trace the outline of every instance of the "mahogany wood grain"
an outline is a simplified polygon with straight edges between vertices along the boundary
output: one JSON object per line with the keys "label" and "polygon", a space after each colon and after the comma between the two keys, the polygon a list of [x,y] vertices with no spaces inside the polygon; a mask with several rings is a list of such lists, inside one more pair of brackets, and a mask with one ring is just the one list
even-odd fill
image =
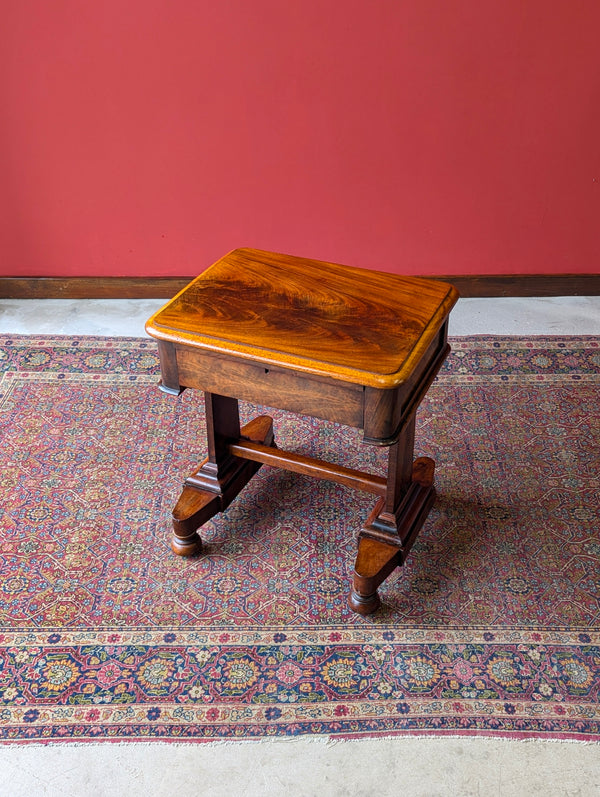
{"label": "mahogany wood grain", "polygon": [[219,355],[178,344],[173,344],[173,356],[169,358],[170,372],[167,378],[163,369],[163,381],[169,379],[173,392],[179,392],[182,386],[216,392],[256,404],[264,403],[267,396],[269,405],[361,428],[362,424],[364,391],[361,385],[349,384],[323,376],[318,376],[308,379],[290,370],[275,366],[266,367],[261,364]]}
{"label": "mahogany wood grain", "polygon": [[[176,395],[187,387],[205,391],[208,457],[187,480],[173,514],[172,550],[185,556],[199,551],[202,544],[196,530],[217,512],[223,511],[263,463],[323,479],[378,495],[377,505],[359,532],[357,560],[349,603],[354,611],[367,615],[379,606],[378,587],[396,566],[402,565],[434,501],[434,461],[423,457],[414,462],[415,412],[449,351],[447,340],[448,316],[458,296],[449,284],[370,271],[243,248],[232,252],[202,274],[148,321],[147,332],[158,340],[163,390]],[[239,429],[238,399],[315,416],[363,429],[363,441],[389,447],[386,478],[276,448],[271,419],[266,415]]]}
{"label": "mahogany wood grain", "polygon": [[445,283],[363,270],[289,256],[245,249],[232,252],[213,265],[149,320],[146,331],[154,337],[263,364],[292,369],[296,372],[318,374],[356,384],[389,389],[404,383],[438,332],[458,297],[457,290]]}

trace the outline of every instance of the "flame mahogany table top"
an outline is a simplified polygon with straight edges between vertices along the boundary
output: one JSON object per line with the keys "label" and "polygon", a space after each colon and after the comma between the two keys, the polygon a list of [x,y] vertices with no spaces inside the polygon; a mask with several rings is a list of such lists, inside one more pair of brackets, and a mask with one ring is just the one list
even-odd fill
{"label": "flame mahogany table top", "polygon": [[150,319],[146,328],[153,337],[261,363],[382,389],[392,389],[406,381],[443,324],[459,295],[453,286],[443,282],[372,271],[251,249],[236,249],[212,265]]}

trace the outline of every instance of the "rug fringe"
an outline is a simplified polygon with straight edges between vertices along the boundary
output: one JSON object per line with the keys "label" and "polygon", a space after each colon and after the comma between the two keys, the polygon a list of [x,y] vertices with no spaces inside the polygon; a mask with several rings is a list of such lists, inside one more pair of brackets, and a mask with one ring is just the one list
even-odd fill
{"label": "rug fringe", "polygon": [[166,739],[144,740],[140,739],[116,740],[62,741],[48,740],[48,742],[6,741],[0,742],[0,750],[7,748],[24,747],[37,749],[72,748],[100,749],[106,746],[122,748],[146,748],[150,750],[160,745],[169,748],[214,747],[236,747],[242,745],[320,745],[328,748],[348,744],[372,744],[385,743],[410,744],[414,742],[431,742],[438,744],[459,741],[465,743],[481,742],[485,744],[523,745],[570,744],[584,746],[600,746],[600,740],[568,737],[564,738],[549,737],[509,737],[501,735],[480,734],[428,734],[390,734],[382,736],[345,736],[335,737],[323,735],[311,735],[291,737],[230,739],[207,739],[172,741]]}

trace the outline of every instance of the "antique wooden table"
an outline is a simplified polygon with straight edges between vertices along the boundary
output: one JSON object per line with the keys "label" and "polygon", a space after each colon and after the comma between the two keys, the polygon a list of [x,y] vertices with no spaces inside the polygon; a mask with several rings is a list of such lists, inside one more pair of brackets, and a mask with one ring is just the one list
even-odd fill
{"label": "antique wooden table", "polygon": [[[349,604],[354,611],[367,615],[379,607],[378,587],[396,567],[402,565],[434,501],[434,460],[414,457],[415,412],[448,352],[447,335],[448,314],[459,296],[451,284],[382,273],[248,249],[236,249],[204,272],[147,322],[147,333],[158,339],[163,391],[177,395],[187,388],[204,390],[209,455],[186,481],[173,512],[172,551],[185,557],[202,549],[197,529],[217,513],[224,510],[263,464],[331,480],[378,496],[373,511],[358,532],[358,550]],[[362,429],[364,442],[389,447],[387,477],[376,476],[281,450],[275,446],[272,418],[262,415],[240,428],[238,399],[322,418]]]}

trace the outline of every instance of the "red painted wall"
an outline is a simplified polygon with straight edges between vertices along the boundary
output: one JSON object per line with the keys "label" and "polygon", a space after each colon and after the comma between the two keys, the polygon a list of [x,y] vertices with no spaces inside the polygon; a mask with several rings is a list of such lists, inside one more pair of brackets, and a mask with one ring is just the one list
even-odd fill
{"label": "red painted wall", "polygon": [[246,245],[411,274],[600,272],[600,2],[594,0],[318,0],[10,0],[2,4],[0,166],[0,270],[3,275],[192,275],[233,247]]}

